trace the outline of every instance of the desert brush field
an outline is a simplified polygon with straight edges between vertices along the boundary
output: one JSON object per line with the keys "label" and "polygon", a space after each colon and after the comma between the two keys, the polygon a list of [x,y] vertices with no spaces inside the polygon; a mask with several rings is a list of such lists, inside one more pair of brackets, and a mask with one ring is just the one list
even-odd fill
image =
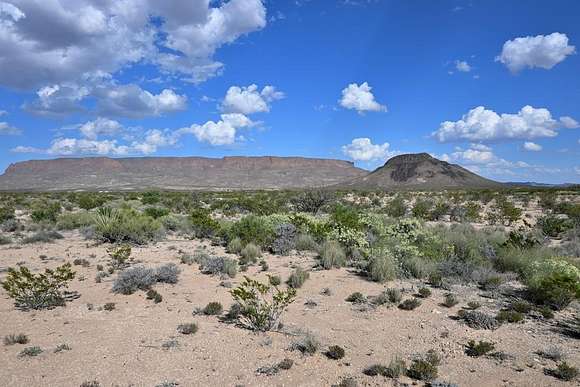
{"label": "desert brush field", "polygon": [[372,192],[290,191],[259,192],[1,193],[0,300],[1,322],[0,381],[7,386],[399,386],[577,386],[580,360],[580,191],[519,189],[396,193]]}

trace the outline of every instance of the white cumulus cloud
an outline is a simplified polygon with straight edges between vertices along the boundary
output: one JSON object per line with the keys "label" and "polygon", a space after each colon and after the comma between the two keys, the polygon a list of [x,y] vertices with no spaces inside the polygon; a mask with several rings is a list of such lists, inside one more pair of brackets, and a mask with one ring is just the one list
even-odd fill
{"label": "white cumulus cloud", "polygon": [[518,113],[514,114],[505,113],[500,115],[493,111],[481,106],[472,109],[457,121],[446,121],[440,124],[439,129],[431,134],[440,142],[463,141],[492,141],[512,139],[530,139],[556,136],[558,128],[565,124],[553,118],[549,110],[544,108],[535,108],[529,105],[523,107]]}
{"label": "white cumulus cloud", "polygon": [[270,103],[285,97],[284,93],[279,91],[274,87],[269,85],[264,87],[261,92],[258,90],[258,86],[254,84],[246,87],[233,86],[229,88],[220,108],[227,113],[238,113],[246,115],[262,112],[270,112]]}
{"label": "white cumulus cloud", "polygon": [[10,125],[6,122],[0,122],[0,135],[18,135],[22,133],[23,132],[19,129],[15,127]]}
{"label": "white cumulus cloud", "polygon": [[111,136],[115,135],[119,133],[123,130],[123,126],[117,121],[102,117],[98,117],[95,121],[89,121],[79,126],[79,130],[85,138],[92,140],[96,140],[99,136],[103,135],[107,136]]}
{"label": "white cumulus cloud", "polygon": [[230,113],[228,114],[222,114],[221,119],[216,122],[212,121],[207,121],[204,125],[194,124],[189,127],[183,128],[178,130],[177,133],[180,136],[189,133],[194,135],[198,141],[208,143],[213,146],[230,145],[234,143],[236,138],[237,129],[249,127],[255,124],[243,114],[237,113]]}
{"label": "white cumulus cloud", "polygon": [[352,160],[359,161],[384,160],[398,153],[389,150],[390,144],[386,142],[382,144],[372,144],[372,141],[368,138],[355,138],[349,144],[342,146],[342,152]]}
{"label": "white cumulus cloud", "polygon": [[532,142],[525,142],[523,146],[525,150],[529,151],[533,151],[535,152],[540,151],[543,149],[542,146],[536,143]]}
{"label": "white cumulus cloud", "polygon": [[372,87],[370,87],[366,81],[359,86],[355,83],[349,84],[346,88],[342,90],[342,97],[339,102],[343,108],[356,110],[360,115],[367,111],[382,112],[387,112],[387,107],[377,102],[372,92]]}
{"label": "white cumulus cloud", "polygon": [[154,94],[148,91],[141,89],[139,86],[132,84],[113,87],[100,87],[95,90],[95,94],[97,98],[98,109],[101,114],[125,117],[140,118],[150,116],[159,116],[168,113],[182,111],[187,108],[187,97],[176,93],[171,89],[164,89],[158,94]]}
{"label": "white cumulus cloud", "polygon": [[[100,73],[113,74],[121,69],[144,62],[152,64],[161,72],[171,74],[192,82],[200,82],[220,73],[224,65],[213,58],[217,49],[236,40],[242,36],[261,29],[266,25],[266,9],[262,0],[232,0],[225,2],[217,2],[206,0],[176,0],[169,3],[157,0],[134,0],[112,1],[90,0],[54,0],[48,1],[20,0],[0,3],[0,84],[15,88],[28,89],[66,82],[78,82],[87,75]],[[163,23],[151,23],[152,18],[162,19]]]}
{"label": "white cumulus cloud", "polygon": [[580,128],[580,124],[574,119],[572,117],[566,116],[562,116],[564,117],[560,117],[560,121],[565,128],[570,129]]}
{"label": "white cumulus cloud", "polygon": [[566,34],[556,32],[548,35],[543,35],[520,37],[505,42],[501,53],[495,60],[505,64],[511,72],[516,73],[526,68],[537,68],[550,69],[564,60],[571,54],[575,53],[575,47],[569,44],[569,40]]}
{"label": "white cumulus cloud", "polygon": [[455,62],[455,66],[458,71],[463,72],[470,72],[472,69],[471,65],[469,65],[469,63],[465,61],[456,60]]}

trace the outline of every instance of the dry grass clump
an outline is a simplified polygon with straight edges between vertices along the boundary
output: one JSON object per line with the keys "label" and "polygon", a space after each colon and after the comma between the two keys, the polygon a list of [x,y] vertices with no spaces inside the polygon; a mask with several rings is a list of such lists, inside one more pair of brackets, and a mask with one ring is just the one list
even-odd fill
{"label": "dry grass clump", "polygon": [[298,289],[298,288],[302,287],[305,282],[309,277],[309,272],[305,270],[298,266],[290,276],[287,281],[288,286],[289,286],[294,289]]}
{"label": "dry grass clump", "polygon": [[4,337],[3,341],[4,345],[10,346],[8,345],[23,344],[27,344],[29,341],[28,337],[24,334],[20,333],[21,334],[11,334]]}

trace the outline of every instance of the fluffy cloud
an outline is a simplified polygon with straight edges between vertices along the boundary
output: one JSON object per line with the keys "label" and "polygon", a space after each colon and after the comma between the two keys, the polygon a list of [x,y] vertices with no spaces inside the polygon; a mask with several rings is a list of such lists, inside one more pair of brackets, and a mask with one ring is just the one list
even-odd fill
{"label": "fluffy cloud", "polygon": [[431,134],[440,142],[461,141],[493,141],[511,139],[530,139],[546,137],[556,137],[557,129],[566,123],[571,124],[568,117],[563,117],[560,122],[552,118],[550,111],[544,108],[535,108],[531,106],[525,106],[516,114],[499,114],[482,106],[470,110],[459,121],[446,121],[441,124],[438,130]]}
{"label": "fluffy cloud", "polygon": [[0,135],[18,135],[22,133],[21,130],[15,127],[10,125],[6,122],[0,122]]}
{"label": "fluffy cloud", "polygon": [[470,72],[472,68],[471,67],[466,61],[462,61],[456,60],[455,62],[455,66],[458,71],[463,72]]}
{"label": "fluffy cloud", "polygon": [[346,88],[342,90],[342,97],[339,103],[343,108],[356,110],[360,115],[367,111],[383,112],[387,112],[387,107],[378,103],[371,91],[372,89],[366,81],[359,86],[355,83],[349,84]]}
{"label": "fluffy cloud", "polygon": [[206,142],[214,146],[225,145],[229,145],[235,143],[237,129],[249,127],[255,124],[243,114],[235,113],[230,113],[228,114],[221,114],[221,120],[216,122],[212,121],[209,121],[202,125],[195,124],[189,127],[183,128],[178,130],[176,134],[181,135],[188,133],[192,133],[200,142]]}
{"label": "fluffy cloud", "polygon": [[274,86],[266,86],[259,92],[257,85],[253,84],[247,87],[232,86],[228,90],[221,106],[222,110],[229,113],[238,113],[247,115],[260,112],[269,112],[271,102],[281,99],[285,97],[284,93],[276,90]]}
{"label": "fluffy cloud", "polygon": [[551,69],[557,64],[563,61],[569,55],[575,53],[575,47],[569,44],[568,37],[564,34],[555,32],[549,35],[544,35],[520,37],[505,42],[501,54],[495,58],[496,60],[506,65],[511,72],[516,73],[526,68],[536,68]]}
{"label": "fluffy cloud", "polygon": [[38,99],[24,105],[24,109],[34,114],[50,116],[60,116],[84,110],[80,102],[90,94],[89,88],[71,83],[60,85],[56,84],[42,87],[36,92]]}
{"label": "fluffy cloud", "polygon": [[530,151],[536,151],[534,152],[540,151],[542,150],[542,146],[536,143],[532,142],[525,142],[523,146],[525,150]]}
{"label": "fluffy cloud", "polygon": [[[232,43],[241,36],[263,28],[266,24],[266,11],[262,0],[233,0],[217,4],[208,0],[175,0],[169,6],[162,1],[154,0],[128,0],[118,1],[78,0],[74,1],[60,0],[44,1],[20,0],[16,2],[0,1],[0,84],[16,88],[27,89],[68,82],[77,82],[88,75],[101,73],[112,74],[125,67],[144,62],[155,64],[162,72],[174,74],[193,82],[200,82],[219,73],[223,65],[213,59],[215,51],[225,44]],[[162,23],[151,22],[157,17]]]}
{"label": "fluffy cloud", "polygon": [[119,133],[123,130],[123,126],[119,122],[105,118],[100,117],[93,121],[89,121],[83,124],[78,127],[83,136],[90,140],[95,140],[102,135],[107,136],[111,136]]}
{"label": "fluffy cloud", "polygon": [[580,124],[574,119],[570,117],[566,116],[562,117],[560,119],[561,124],[565,127],[565,128],[570,129],[580,128]]}
{"label": "fluffy cloud", "polygon": [[352,160],[359,161],[384,160],[398,153],[390,150],[390,143],[377,144],[373,144],[369,138],[354,138],[350,144],[342,146],[342,152]]}
{"label": "fluffy cloud", "polygon": [[168,113],[185,110],[187,106],[187,96],[176,94],[172,89],[165,89],[156,95],[142,89],[139,86],[132,84],[114,87],[100,87],[95,92],[98,102],[98,109],[101,114],[125,117],[140,118],[150,116],[159,116],[163,114]]}

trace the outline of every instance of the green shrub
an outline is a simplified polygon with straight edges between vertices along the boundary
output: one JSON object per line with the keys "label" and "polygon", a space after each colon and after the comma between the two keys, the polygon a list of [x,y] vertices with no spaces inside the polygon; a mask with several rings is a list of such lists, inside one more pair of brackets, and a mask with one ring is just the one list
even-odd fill
{"label": "green shrub", "polygon": [[295,300],[296,292],[292,287],[284,291],[274,286],[267,284],[245,277],[243,282],[237,287],[231,290],[232,297],[236,303],[240,305],[238,320],[241,325],[249,329],[259,331],[269,331],[275,327],[283,311]]}
{"label": "green shrub", "polygon": [[426,381],[430,381],[438,377],[438,373],[437,366],[424,359],[415,359],[407,371],[407,375],[413,379]]}
{"label": "green shrub", "polygon": [[496,319],[501,323],[507,322],[510,323],[516,323],[520,322],[524,320],[524,315],[521,313],[516,311],[510,310],[503,310],[497,313]]}
{"label": "green shrub", "polygon": [[59,215],[56,222],[56,228],[60,230],[71,230],[78,229],[82,227],[90,226],[93,222],[93,218],[91,214],[85,211],[73,213],[64,213]]}
{"label": "green shrub", "polygon": [[236,237],[229,242],[226,249],[228,253],[233,254],[239,254],[242,250],[244,247],[242,242],[241,239]]}
{"label": "green shrub", "polygon": [[355,303],[359,304],[366,303],[367,300],[365,296],[360,292],[355,292],[351,294],[346,298],[347,303],[348,302]]}
{"label": "green shrub", "polygon": [[140,214],[132,210],[127,210],[121,211],[105,207],[106,208],[99,208],[94,217],[94,221],[95,227],[94,232],[95,238],[104,242],[115,243],[129,243],[141,245],[161,238],[164,232],[161,222],[145,215]]}
{"label": "green shrub", "polygon": [[563,362],[558,365],[556,369],[552,370],[549,369],[547,373],[559,379],[566,381],[572,381],[578,376],[579,372],[576,367],[572,366],[565,362]]}
{"label": "green shrub", "polygon": [[401,302],[402,298],[402,294],[400,290],[395,288],[389,288],[384,292],[387,296],[389,301],[394,304]]}
{"label": "green shrub", "polygon": [[297,267],[294,271],[290,276],[287,281],[288,286],[294,289],[296,289],[300,288],[309,277],[309,272],[306,271],[300,267]]}
{"label": "green shrub", "polygon": [[346,265],[346,255],[343,249],[339,243],[335,241],[329,240],[331,241],[326,241],[322,244],[320,252],[320,258],[321,264],[323,268],[328,270],[335,267],[339,268]]}
{"label": "green shrub", "polygon": [[529,295],[532,301],[538,304],[547,305],[557,310],[563,309],[567,306],[576,298],[580,298],[580,269],[569,263],[563,260],[550,260],[552,261],[538,262],[531,265],[532,274],[526,279]]}
{"label": "green shrub", "polygon": [[215,220],[211,217],[210,211],[205,209],[196,209],[191,212],[190,217],[192,228],[196,237],[201,238],[209,238],[213,236],[218,232],[220,228],[220,224]]}
{"label": "green shrub", "polygon": [[101,206],[108,200],[101,195],[97,194],[84,193],[77,195],[76,200],[77,205],[82,209],[86,210],[90,210]]}
{"label": "green shrub", "polygon": [[451,293],[447,293],[449,294],[446,294],[443,302],[442,305],[447,307],[450,308],[458,304],[459,302],[457,296]]}
{"label": "green shrub", "polygon": [[467,303],[467,307],[472,310],[475,310],[480,308],[482,304],[477,301],[470,301]]}
{"label": "green shrub", "polygon": [[230,239],[237,237],[245,244],[252,242],[262,247],[268,247],[274,238],[274,230],[269,227],[261,218],[253,215],[248,215],[233,224],[229,231]]}
{"label": "green shrub", "polygon": [[433,202],[429,200],[419,199],[415,202],[415,203],[412,209],[412,214],[414,217],[427,220],[428,219],[430,219],[430,213],[431,209],[433,206]]}
{"label": "green shrub", "polygon": [[394,356],[391,360],[388,366],[384,369],[383,376],[391,378],[396,379],[405,374],[406,370],[406,364],[404,360],[397,356]]}
{"label": "green shrub", "polygon": [[198,327],[197,324],[193,323],[185,323],[187,324],[182,324],[178,325],[177,330],[180,333],[186,335],[194,334],[198,331]]}
{"label": "green shrub", "polygon": [[279,276],[272,275],[268,275],[268,277],[270,285],[275,286],[279,286],[281,283],[281,277]]}
{"label": "green shrub", "polygon": [[397,265],[389,250],[383,249],[379,249],[371,254],[370,262],[367,268],[367,274],[371,280],[383,283],[395,279],[397,274]]}
{"label": "green shrub", "polygon": [[163,298],[162,295],[155,290],[153,289],[149,289],[146,294],[146,298],[150,300],[153,300],[155,304],[162,302]]}
{"label": "green shrub", "polygon": [[477,344],[474,340],[470,340],[467,345],[465,351],[466,354],[471,357],[479,357],[488,353],[494,350],[495,346],[493,342],[479,341]]}
{"label": "green shrub", "polygon": [[294,207],[297,212],[307,212],[315,214],[319,212],[321,208],[330,202],[333,198],[331,193],[326,191],[318,190],[312,190],[303,192],[291,201]]}
{"label": "green shrub", "polygon": [[7,245],[12,243],[13,242],[11,238],[7,236],[1,235],[0,236],[0,245]]}
{"label": "green shrub", "polygon": [[572,223],[567,219],[551,215],[547,215],[538,219],[537,225],[541,229],[543,234],[550,237],[558,237],[558,236],[572,227]]}
{"label": "green shrub", "polygon": [[423,287],[418,290],[418,293],[421,298],[428,298],[430,297],[432,293],[430,289],[426,287]]}
{"label": "green shrub", "polygon": [[290,349],[299,351],[303,354],[308,355],[313,355],[318,351],[320,347],[320,343],[316,337],[310,333],[306,333],[298,340],[293,342]]}
{"label": "green shrub", "polygon": [[302,233],[297,235],[295,242],[295,246],[296,250],[301,251],[317,251],[319,248],[319,246],[311,235]]}
{"label": "green shrub", "polygon": [[170,212],[169,209],[161,207],[149,207],[144,210],[144,214],[154,219],[158,219],[163,217],[169,215]]}
{"label": "green shrub", "polygon": [[27,347],[22,350],[19,354],[18,357],[32,357],[40,355],[43,351],[40,347],[36,346],[31,346],[33,347]]}
{"label": "green shrub", "polygon": [[341,347],[337,345],[334,345],[329,347],[326,353],[325,353],[327,357],[334,360],[338,360],[342,359],[345,355],[345,350]]}
{"label": "green shrub", "polygon": [[123,269],[129,266],[132,262],[131,254],[132,250],[130,245],[126,244],[110,247],[107,251],[109,258],[108,266],[114,271]]}
{"label": "green shrub", "polygon": [[11,220],[15,218],[15,211],[13,207],[7,206],[4,206],[0,207],[0,223],[3,223],[9,220]]}
{"label": "green shrub", "polygon": [[221,303],[217,302],[211,302],[206,305],[202,311],[204,315],[221,315],[223,311],[223,307]]}
{"label": "green shrub", "polygon": [[48,243],[52,242],[57,239],[63,239],[64,237],[59,233],[55,231],[48,231],[42,230],[34,234],[23,239],[22,242],[23,244],[42,243]]}
{"label": "green shrub", "polygon": [[403,310],[413,310],[420,306],[421,305],[421,301],[420,300],[416,298],[411,298],[413,299],[407,299],[403,301],[403,302],[399,304],[399,308]]}
{"label": "green shrub", "polygon": [[6,346],[18,344],[27,344],[29,341],[28,337],[24,334],[20,334],[14,335],[15,334],[11,334],[4,337],[3,342]]}
{"label": "green shrub", "polygon": [[6,290],[9,296],[14,299],[17,306],[29,309],[40,309],[47,308],[64,304],[62,289],[68,287],[68,283],[75,277],[75,272],[72,271],[70,262],[57,267],[55,270],[45,269],[44,273],[33,274],[26,266],[20,266],[19,269],[9,268],[8,273],[5,279],[2,283],[2,287]]}
{"label": "green shrub", "polygon": [[406,206],[403,198],[399,196],[397,196],[391,200],[387,205],[385,209],[385,213],[389,216],[395,218],[399,218],[404,216],[406,212],[407,207]]}
{"label": "green shrub", "polygon": [[236,276],[238,269],[238,265],[237,260],[232,259],[225,257],[216,257],[206,256],[208,257],[199,262],[199,267],[201,272],[205,274],[209,274],[213,275],[222,274],[228,275],[230,278],[234,278]]}
{"label": "green shrub", "polygon": [[256,263],[258,258],[261,256],[261,252],[260,248],[253,243],[249,243],[241,250],[240,255],[241,255],[240,264],[243,264]]}
{"label": "green shrub", "polygon": [[462,310],[458,312],[458,316],[471,328],[476,329],[486,329],[493,330],[499,327],[500,323],[497,319],[492,316],[482,312],[478,311],[468,311]]}
{"label": "green shrub", "polygon": [[526,314],[530,312],[533,308],[531,304],[523,300],[519,300],[512,302],[509,307],[512,310],[521,313]]}
{"label": "green shrub", "polygon": [[34,206],[30,215],[32,220],[37,223],[47,222],[50,223],[55,223],[58,215],[61,211],[61,204],[54,202],[49,203],[40,203]]}

